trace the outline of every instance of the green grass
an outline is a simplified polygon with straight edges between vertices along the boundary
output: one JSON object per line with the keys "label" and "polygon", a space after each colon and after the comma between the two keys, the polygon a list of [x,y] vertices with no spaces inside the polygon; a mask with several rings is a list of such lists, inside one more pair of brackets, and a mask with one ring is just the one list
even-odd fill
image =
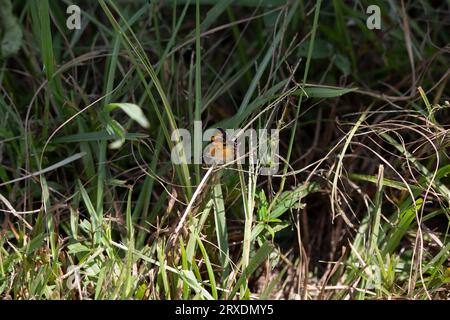
{"label": "green grass", "polygon": [[[66,1],[0,1],[0,36],[0,180],[0,298],[36,299],[448,299],[450,294],[450,213],[449,104],[448,3],[406,2],[357,0],[351,5],[342,1],[227,1],[173,0],[158,4],[146,1],[80,1],[83,22],[80,30],[66,29]],[[182,139],[175,129],[194,131],[193,120],[203,120],[203,128],[280,128],[279,171],[271,176],[260,175],[260,162],[217,166],[171,163],[171,151]],[[365,8],[373,3],[381,6],[382,30],[367,29]]]}

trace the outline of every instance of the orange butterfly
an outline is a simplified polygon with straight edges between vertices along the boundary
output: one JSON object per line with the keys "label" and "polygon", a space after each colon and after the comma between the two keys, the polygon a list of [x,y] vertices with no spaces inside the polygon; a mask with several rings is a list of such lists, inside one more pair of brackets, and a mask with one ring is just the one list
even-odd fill
{"label": "orange butterfly", "polygon": [[227,136],[225,131],[221,128],[216,128],[217,132],[211,137],[211,142],[212,142],[210,147],[209,154],[214,161],[221,164],[227,163],[234,160],[235,151],[233,142],[227,140]]}

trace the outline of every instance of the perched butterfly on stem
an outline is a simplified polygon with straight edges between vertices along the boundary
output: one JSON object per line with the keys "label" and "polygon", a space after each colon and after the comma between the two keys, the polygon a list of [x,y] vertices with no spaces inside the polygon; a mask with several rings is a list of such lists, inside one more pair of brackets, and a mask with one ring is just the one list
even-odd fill
{"label": "perched butterfly on stem", "polygon": [[228,140],[225,130],[221,128],[217,128],[215,133],[211,136],[211,143],[209,147],[208,153],[208,157],[211,158],[212,162],[216,164],[225,164],[230,162],[234,160],[235,148],[234,143]]}

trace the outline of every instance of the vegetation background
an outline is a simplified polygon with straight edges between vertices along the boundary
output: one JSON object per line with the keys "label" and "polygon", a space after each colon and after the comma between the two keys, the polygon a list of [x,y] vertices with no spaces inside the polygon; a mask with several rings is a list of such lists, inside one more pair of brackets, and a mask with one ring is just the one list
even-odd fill
{"label": "vegetation background", "polygon": [[[450,275],[449,102],[450,1],[403,0],[389,1],[224,0],[108,1],[0,0],[0,297],[10,299],[448,299]],[[258,164],[216,166],[174,165],[170,160],[174,128],[192,129],[193,120],[203,120],[204,128],[280,128],[280,170],[273,176],[260,175]],[[381,10],[381,30],[369,30],[366,24],[368,5],[377,5]],[[68,5],[81,7],[81,29],[69,30],[66,25]]]}

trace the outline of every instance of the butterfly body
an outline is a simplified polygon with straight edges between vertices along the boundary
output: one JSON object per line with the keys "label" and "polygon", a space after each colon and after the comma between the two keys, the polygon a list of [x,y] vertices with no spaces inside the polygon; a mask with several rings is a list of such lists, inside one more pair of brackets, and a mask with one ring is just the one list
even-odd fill
{"label": "butterfly body", "polygon": [[223,164],[228,163],[234,160],[235,150],[233,142],[228,141],[226,133],[222,128],[217,128],[216,132],[211,138],[211,143],[210,147],[208,151],[208,155],[214,163],[219,164]]}

